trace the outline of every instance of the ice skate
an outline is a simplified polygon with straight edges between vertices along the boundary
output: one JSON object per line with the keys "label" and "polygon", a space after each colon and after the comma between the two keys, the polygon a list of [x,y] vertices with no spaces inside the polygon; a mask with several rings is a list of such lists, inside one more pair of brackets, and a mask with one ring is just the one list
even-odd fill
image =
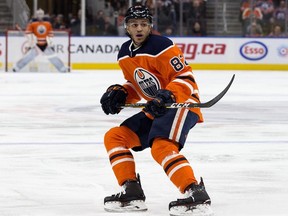
{"label": "ice skate", "polygon": [[194,184],[190,185],[186,191],[186,193],[187,197],[182,199],[177,199],[176,201],[172,201],[169,205],[169,212],[171,216],[181,216],[185,215],[198,216],[210,216],[214,215],[213,212],[210,207],[211,202],[210,198],[205,189],[205,188],[202,177],[201,180],[199,184]]}
{"label": "ice skate", "polygon": [[125,212],[142,211],[146,211],[147,209],[145,202],[146,198],[142,189],[139,176],[138,176],[137,180],[129,180],[124,183],[122,192],[108,196],[104,198],[104,208],[106,211],[113,212]]}

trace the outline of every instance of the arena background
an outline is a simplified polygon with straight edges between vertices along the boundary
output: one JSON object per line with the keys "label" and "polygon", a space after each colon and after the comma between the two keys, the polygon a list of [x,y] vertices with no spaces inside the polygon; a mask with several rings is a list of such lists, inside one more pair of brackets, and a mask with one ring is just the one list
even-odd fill
{"label": "arena background", "polygon": [[[12,44],[6,44],[5,33],[7,29],[13,29],[17,23],[23,29],[33,16],[33,12],[39,8],[43,8],[46,13],[46,18],[52,22],[55,30],[69,30],[71,34],[71,44],[66,49],[71,51],[71,67],[72,71],[76,69],[118,69],[117,60],[117,52],[124,41],[128,39],[123,28],[123,15],[128,7],[133,4],[145,3],[152,11],[154,18],[154,33],[164,35],[171,38],[183,50],[187,61],[194,69],[211,70],[288,70],[288,44],[287,35],[288,17],[287,0],[262,1],[262,5],[257,0],[252,0],[250,5],[244,0],[231,1],[225,0],[186,0],[180,1],[164,0],[142,1],[136,0],[132,1],[84,0],[63,1],[49,0],[40,1],[36,0],[9,0],[0,0],[2,6],[0,16],[5,16],[1,25],[0,40],[0,69],[5,70],[5,56],[6,46],[14,52],[21,52],[14,47],[21,47],[25,41],[25,37]],[[281,25],[282,33],[278,35],[273,34],[273,27]],[[284,4],[286,16],[280,21],[281,4]],[[262,16],[260,22],[257,16],[254,7],[261,8]],[[256,24],[262,28],[261,34],[250,29]],[[192,31],[200,27],[199,31]]]}
{"label": "arena background", "polygon": [[[104,135],[110,128],[118,125],[139,110],[124,108],[119,115],[105,115],[101,109],[100,98],[110,84],[125,82],[116,62],[118,49],[122,42],[126,40],[121,22],[121,15],[126,7],[135,2],[130,1],[78,0],[0,0],[0,177],[0,216],[112,216],[109,212],[103,210],[103,198],[120,190],[110,165],[103,142]],[[197,179],[204,178],[206,188],[212,200],[212,206],[215,216],[287,216],[288,206],[282,201],[287,199],[288,189],[288,118],[287,27],[277,37],[268,33],[268,26],[263,24],[265,31],[252,36],[243,31],[246,25],[254,23],[252,18],[241,22],[242,8],[249,14],[249,8],[243,0],[205,0],[206,9],[204,20],[205,31],[196,33],[191,31],[191,17],[197,13],[191,11],[191,0],[158,0],[155,6],[156,1],[146,1],[154,6],[155,32],[171,37],[185,53],[187,60],[193,68],[201,94],[201,101],[208,101],[221,91],[235,73],[235,81],[225,96],[214,106],[208,109],[202,109],[205,122],[196,126],[187,138],[187,146],[182,151],[194,168]],[[68,28],[71,32],[71,43],[68,48],[71,52],[72,73],[45,72],[37,73],[25,71],[21,73],[4,72],[6,49],[16,55],[21,54],[21,47],[26,40],[23,36],[6,46],[5,29],[14,29],[17,22],[23,30],[35,11],[39,7],[44,9],[57,30]],[[160,166],[156,164],[148,150],[134,154],[147,200],[148,211],[140,216],[168,216],[168,203],[180,197],[179,192],[168,179]],[[102,29],[98,18],[103,16],[100,10],[104,11],[108,28]],[[168,23],[176,19],[176,25],[171,27]],[[122,216],[126,213],[115,213],[113,216]],[[139,213],[130,213],[129,216],[139,216]],[[275,7],[280,6],[280,1],[275,1]],[[80,11],[81,4],[85,10],[85,14]],[[54,47],[62,46],[55,41]],[[287,10],[287,0],[283,2]],[[117,31],[114,30],[117,19]],[[60,51],[56,49],[58,55],[62,55]]]}

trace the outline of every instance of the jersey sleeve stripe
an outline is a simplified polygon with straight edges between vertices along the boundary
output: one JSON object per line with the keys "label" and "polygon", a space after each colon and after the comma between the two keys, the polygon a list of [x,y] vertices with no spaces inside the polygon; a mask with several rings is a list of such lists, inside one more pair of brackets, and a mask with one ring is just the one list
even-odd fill
{"label": "jersey sleeve stripe", "polygon": [[194,83],[196,83],[194,78],[190,76],[178,76],[175,78],[183,79],[187,79]]}
{"label": "jersey sleeve stripe", "polygon": [[200,99],[198,95],[194,94],[190,95],[197,100],[200,101]]}
{"label": "jersey sleeve stripe", "polygon": [[190,94],[190,95],[194,94],[194,90],[193,86],[189,83],[181,79],[176,79],[171,82],[177,82],[185,85],[189,88],[191,93]]}
{"label": "jersey sleeve stripe", "polygon": [[199,103],[199,101],[196,101],[190,98],[191,99],[189,99],[184,102],[193,103]]}

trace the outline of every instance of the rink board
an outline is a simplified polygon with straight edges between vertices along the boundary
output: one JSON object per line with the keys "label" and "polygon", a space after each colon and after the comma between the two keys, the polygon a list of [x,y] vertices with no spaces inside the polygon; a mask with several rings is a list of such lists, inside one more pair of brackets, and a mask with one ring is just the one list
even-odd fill
{"label": "rink board", "polygon": [[[284,38],[221,38],[173,37],[172,39],[184,53],[186,60],[194,69],[201,70],[288,70],[288,41]],[[122,43],[129,39],[126,37],[72,37],[70,46],[72,69],[79,70],[119,69],[117,62],[117,55]],[[5,38],[0,36],[0,69],[5,68]]]}

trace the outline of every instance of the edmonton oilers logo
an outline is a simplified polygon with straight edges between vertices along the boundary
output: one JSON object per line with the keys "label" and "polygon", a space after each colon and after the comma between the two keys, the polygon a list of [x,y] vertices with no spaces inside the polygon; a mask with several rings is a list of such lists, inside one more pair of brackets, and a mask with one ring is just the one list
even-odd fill
{"label": "edmonton oilers logo", "polygon": [[134,72],[134,78],[136,82],[145,96],[152,98],[155,97],[157,90],[161,89],[160,88],[160,83],[158,79],[154,75],[147,71],[141,68],[136,68]]}
{"label": "edmonton oilers logo", "polygon": [[46,27],[43,25],[39,25],[37,28],[37,32],[40,34],[44,34],[46,31]]}

